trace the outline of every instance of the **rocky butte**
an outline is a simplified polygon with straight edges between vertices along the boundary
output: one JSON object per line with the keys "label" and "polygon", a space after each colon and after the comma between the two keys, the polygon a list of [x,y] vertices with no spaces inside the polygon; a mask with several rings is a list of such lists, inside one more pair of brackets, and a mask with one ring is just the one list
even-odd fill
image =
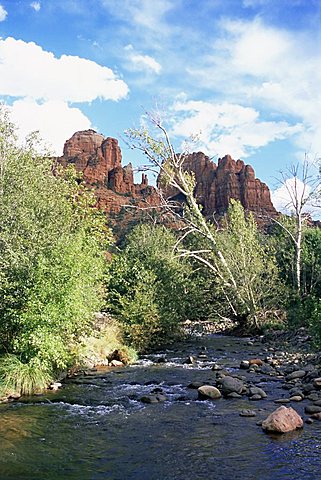
{"label": "rocky butte", "polygon": [[[159,202],[159,197],[156,189],[148,184],[147,176],[142,173],[142,179],[140,184],[134,184],[133,169],[131,163],[123,167],[121,150],[116,139],[104,136],[91,129],[77,132],[65,143],[63,154],[58,160],[64,167],[72,163],[78,172],[82,172],[83,178],[87,185],[93,189],[97,199],[97,206],[106,212],[112,224],[137,220],[139,210],[124,208],[129,205],[141,207],[156,206]],[[235,161],[228,155],[219,160],[217,165],[205,154],[198,152],[186,156],[185,169],[194,172],[196,181],[195,194],[199,202],[203,207],[204,216],[210,217],[214,214],[222,215],[226,212],[230,198],[239,199],[245,209],[254,213],[257,218],[275,217],[277,213],[272,203],[268,186],[255,177],[253,168],[240,160]],[[173,188],[166,188],[164,196],[183,201]]]}
{"label": "rocky butte", "polygon": [[[253,212],[257,219],[266,219],[269,217],[274,217],[278,214],[272,203],[269,189],[267,185],[256,178],[253,168],[249,165],[245,165],[241,160],[234,161],[229,154],[219,159],[217,165],[207,156],[203,152],[198,152],[187,155],[184,164],[184,169],[195,173],[195,195],[199,203],[203,208],[203,213],[206,217],[210,217],[214,214],[219,215],[223,215],[227,210],[230,198],[232,198],[240,201],[245,210]],[[164,193],[167,198],[180,200],[180,196],[174,188],[166,188]]]}
{"label": "rocky butte", "polygon": [[58,158],[58,162],[64,166],[73,164],[78,172],[82,172],[82,177],[88,186],[93,189],[94,193],[97,198],[97,204],[98,208],[105,211],[114,225],[116,217],[118,222],[120,217],[129,217],[123,221],[126,223],[136,216],[138,210],[132,209],[127,213],[124,207],[129,204],[133,206],[144,207],[158,204],[159,198],[156,189],[148,184],[147,175],[143,173],[141,183],[135,185],[132,164],[122,167],[122,154],[117,140],[110,137],[106,137],[90,129],[88,130],[76,132],[70,139],[65,142],[63,156]]}

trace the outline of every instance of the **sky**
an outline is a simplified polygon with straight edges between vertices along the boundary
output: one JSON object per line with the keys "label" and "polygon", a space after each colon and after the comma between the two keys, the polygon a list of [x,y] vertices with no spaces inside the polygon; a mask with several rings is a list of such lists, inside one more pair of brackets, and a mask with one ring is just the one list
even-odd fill
{"label": "sky", "polygon": [[[214,161],[227,154],[253,165],[257,177],[278,192],[278,172],[307,157],[312,160],[321,156],[321,0],[14,0],[0,0],[0,100],[7,105],[22,137],[37,129],[56,155],[62,154],[63,144],[76,131],[91,128],[105,135],[119,138],[125,163],[144,164],[144,159],[128,148],[122,138],[126,129],[140,126],[146,111],[159,110],[167,123],[172,140],[178,151],[186,138],[196,134],[198,140],[194,150],[206,152]],[[279,197],[276,191],[274,201],[278,208]]]}

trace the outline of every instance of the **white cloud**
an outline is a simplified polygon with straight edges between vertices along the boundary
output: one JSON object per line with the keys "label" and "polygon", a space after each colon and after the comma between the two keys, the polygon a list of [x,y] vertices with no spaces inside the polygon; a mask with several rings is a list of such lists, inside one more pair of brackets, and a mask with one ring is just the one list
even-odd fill
{"label": "white cloud", "polygon": [[118,100],[127,96],[128,90],[126,83],[118,78],[110,68],[100,65],[90,60],[75,56],[63,55],[59,58],[55,57],[53,53],[44,50],[38,45],[33,42],[26,42],[9,37],[4,40],[0,40],[0,95],[6,95],[14,97],[30,97],[34,99],[67,101],[72,102],[89,102],[97,98],[108,100]]}
{"label": "white cloud", "polygon": [[0,6],[0,22],[1,22],[5,20],[7,16],[7,12],[3,6],[1,4]]}
{"label": "white cloud", "polygon": [[127,53],[129,62],[128,68],[134,71],[146,71],[152,72],[156,74],[160,74],[162,68],[160,64],[152,57],[148,55],[144,55],[139,53],[134,50],[133,46],[129,44],[124,48]]}
{"label": "white cloud", "polygon": [[19,136],[22,141],[27,135],[33,131],[39,131],[41,137],[52,146],[53,153],[57,155],[62,155],[63,147],[65,141],[72,136],[75,131],[87,129],[91,127],[91,121],[77,108],[70,108],[66,102],[54,100],[38,103],[31,99],[16,100],[10,108],[11,117],[14,123],[18,124],[19,130]]}
{"label": "white cloud", "polygon": [[146,28],[150,30],[158,31],[167,27],[164,21],[164,17],[167,12],[172,9],[175,3],[170,0],[122,0],[120,9],[119,0],[102,0],[103,5],[116,16],[121,18],[140,27]]}
{"label": "white cloud", "polygon": [[[321,121],[319,104],[321,104],[321,52],[317,35],[305,34],[302,30],[293,32],[265,24],[260,18],[256,18],[252,21],[234,21],[225,18],[220,21],[217,31],[217,37],[208,50],[206,56],[195,62],[193,68],[189,67],[188,72],[192,74],[200,86],[216,91],[220,91],[223,96],[233,99],[233,103],[246,103],[250,105],[254,105],[262,112],[266,109],[279,117],[286,117],[289,122],[302,124],[301,134],[294,138],[301,157],[303,152],[321,153]],[[248,0],[247,5],[264,2],[255,2]]]}
{"label": "white cloud", "polygon": [[200,148],[211,156],[216,155],[221,156],[228,154],[235,158],[245,158],[254,152],[257,149],[266,145],[270,142],[280,139],[284,139],[300,132],[302,128],[300,124],[292,126],[286,122],[260,121],[259,114],[255,109],[231,103],[213,103],[201,101],[181,101],[174,104],[173,108],[177,115],[171,132],[176,136],[186,138],[196,134],[199,137],[198,146]]}
{"label": "white cloud", "polygon": [[[300,204],[300,200],[306,201],[311,191],[311,187],[309,185],[305,185],[300,179],[293,177],[286,179],[285,183],[275,190],[271,192],[272,201],[274,205],[277,210],[283,213],[290,214],[294,212],[294,208],[293,204],[296,196]],[[307,201],[307,205],[302,209],[306,212],[311,212],[311,206]]]}
{"label": "white cloud", "polygon": [[40,11],[41,7],[41,3],[37,1],[35,1],[31,3],[30,6],[32,8],[37,12]]}

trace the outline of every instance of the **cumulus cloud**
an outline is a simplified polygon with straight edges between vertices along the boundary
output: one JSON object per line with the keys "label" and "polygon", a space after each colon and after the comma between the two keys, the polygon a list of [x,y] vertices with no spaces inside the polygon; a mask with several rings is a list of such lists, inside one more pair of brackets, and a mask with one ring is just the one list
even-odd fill
{"label": "cumulus cloud", "polygon": [[[272,201],[274,205],[277,210],[283,213],[288,214],[294,213],[294,206],[295,196],[298,200],[299,204],[301,204],[301,201],[306,202],[311,192],[311,188],[309,185],[305,185],[300,179],[294,177],[286,179],[285,183],[275,190],[271,192]],[[311,212],[311,202],[307,202],[306,206],[302,209],[306,212]]]}
{"label": "cumulus cloud", "polygon": [[66,101],[71,102],[90,102],[97,98],[108,100],[118,100],[127,96],[128,90],[126,83],[117,77],[111,69],[89,60],[77,56],[63,55],[59,58],[55,57],[53,53],[44,50],[38,45],[33,42],[26,42],[9,37],[4,40],[0,40],[0,94],[15,97],[30,97],[34,99]]}
{"label": "cumulus cloud", "polygon": [[131,44],[130,44],[125,47],[125,51],[127,52],[129,62],[128,68],[134,71],[143,71],[152,72],[156,74],[160,74],[162,68],[160,64],[152,57],[148,55],[144,55],[137,52],[135,50]]}
{"label": "cumulus cloud", "polygon": [[1,22],[5,20],[7,16],[7,12],[3,6],[1,4],[0,6],[0,22]]}
{"label": "cumulus cloud", "polygon": [[91,122],[79,109],[70,107],[66,102],[55,100],[39,103],[31,99],[23,99],[21,100],[16,100],[10,108],[11,118],[19,127],[19,137],[23,140],[27,135],[33,131],[39,131],[41,138],[47,141],[52,149],[54,154],[61,155],[63,150],[63,146],[66,139],[70,138],[75,131],[91,128]]}
{"label": "cumulus cloud", "polygon": [[[0,39],[0,95],[12,97],[10,102],[12,118],[19,128],[21,138],[32,131],[39,130],[42,138],[51,145],[57,156],[62,153],[64,141],[72,135],[75,131],[89,128],[91,124],[90,120],[77,108],[72,107],[73,102],[90,102],[96,99],[111,100],[116,101],[126,97],[128,90],[127,84],[123,80],[119,79],[111,69],[86,59],[77,56],[63,55],[58,59],[53,53],[44,50],[38,45],[33,42],[26,42],[10,38]],[[38,2],[33,2],[33,8],[37,9]]]}
{"label": "cumulus cloud", "polygon": [[275,140],[288,138],[301,131],[302,125],[291,126],[286,122],[260,121],[259,112],[252,108],[230,103],[213,103],[201,101],[189,101],[178,101],[173,108],[177,115],[173,126],[172,133],[176,136],[186,138],[196,134],[198,137],[198,147],[200,148],[211,156],[215,155],[222,156],[226,154],[230,154],[235,158],[245,158],[250,155],[257,149],[262,147]]}
{"label": "cumulus cloud", "polygon": [[[321,52],[317,45],[317,40],[301,31],[292,32],[268,25],[259,18],[249,21],[224,19],[218,24],[217,37],[212,43],[204,59],[199,60],[188,70],[197,80],[200,85],[211,90],[220,91],[223,95],[232,96],[235,103],[243,103],[245,98],[247,104],[256,105],[262,113],[265,109],[273,111],[280,117],[286,117],[289,122],[302,124],[301,134],[294,137],[298,150],[305,152],[321,153],[321,121],[319,111],[319,106],[321,102]],[[246,1],[247,6],[260,2]]]}
{"label": "cumulus cloud", "polygon": [[30,4],[31,8],[33,8],[36,12],[40,11],[41,7],[41,3],[37,1],[35,1]]}

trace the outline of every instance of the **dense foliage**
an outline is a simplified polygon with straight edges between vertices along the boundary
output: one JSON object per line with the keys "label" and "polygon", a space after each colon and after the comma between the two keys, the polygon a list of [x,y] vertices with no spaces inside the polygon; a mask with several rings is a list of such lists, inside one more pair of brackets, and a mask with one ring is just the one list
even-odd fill
{"label": "dense foliage", "polygon": [[[52,159],[39,155],[34,147],[34,141],[29,141],[23,148],[17,145],[14,135],[14,129],[3,111],[0,145],[1,154],[0,201],[0,350],[2,354],[0,372],[3,381],[8,383],[18,376],[10,370],[19,371],[19,361],[22,371],[29,372],[30,379],[35,378],[25,390],[31,391],[44,383],[43,378],[52,378],[72,362],[73,350],[78,338],[90,329],[93,313],[100,309],[102,293],[101,289],[104,266],[103,248],[108,238],[105,234],[102,221],[92,205],[92,198],[77,182],[73,171],[53,172]],[[9,361],[5,354],[16,355],[17,359]],[[19,388],[19,381],[11,381],[13,388]],[[38,371],[34,376],[31,371]]]}
{"label": "dense foliage", "polygon": [[176,336],[179,330],[180,322],[189,318],[193,315],[193,305],[198,296],[195,283],[191,280],[193,273],[190,264],[176,256],[174,247],[177,239],[173,233],[162,226],[138,225],[128,237],[124,249],[114,258],[109,271],[108,298],[108,309],[113,314],[123,323],[129,340],[140,350],[157,345]]}

